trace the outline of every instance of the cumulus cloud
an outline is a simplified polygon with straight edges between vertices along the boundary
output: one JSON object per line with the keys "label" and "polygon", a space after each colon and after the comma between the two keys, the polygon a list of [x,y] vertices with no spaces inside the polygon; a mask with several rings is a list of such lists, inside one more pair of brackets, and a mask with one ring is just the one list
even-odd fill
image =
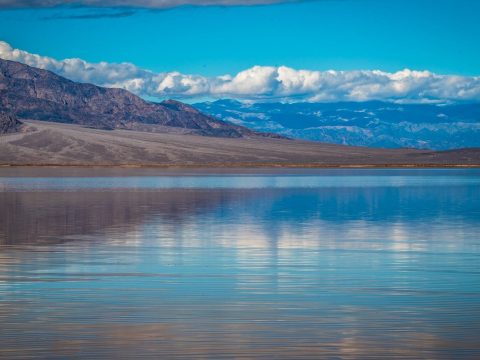
{"label": "cumulus cloud", "polygon": [[75,6],[98,7],[123,7],[138,8],[161,9],[166,9],[181,6],[242,6],[265,5],[280,3],[295,2],[299,0],[0,0],[0,8],[43,8],[63,6]]}
{"label": "cumulus cloud", "polygon": [[17,61],[36,67],[49,70],[74,81],[94,83],[101,86],[123,88],[143,97],[162,99],[167,98],[191,99],[206,98],[231,98],[255,101],[268,101],[275,100],[291,102],[300,101],[320,102],[337,101],[356,101],[379,100],[408,102],[480,101],[480,77],[473,77],[450,75],[441,75],[426,71],[415,71],[407,69],[393,73],[377,70],[334,71],[297,70],[284,66],[255,66],[233,75],[210,77],[172,72],[157,73],[140,68],[130,63],[90,63],[77,58],[60,60],[12,48],[8,43],[0,41],[0,58]]}

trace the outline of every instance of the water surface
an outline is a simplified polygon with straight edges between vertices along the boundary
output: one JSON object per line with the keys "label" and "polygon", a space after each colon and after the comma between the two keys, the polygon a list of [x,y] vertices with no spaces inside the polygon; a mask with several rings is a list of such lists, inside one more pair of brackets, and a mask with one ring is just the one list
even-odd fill
{"label": "water surface", "polygon": [[237,170],[233,173],[216,171],[133,169],[0,169],[0,359],[49,358],[57,359],[94,358],[263,358],[268,359],[317,358],[480,358],[480,170],[333,170]]}

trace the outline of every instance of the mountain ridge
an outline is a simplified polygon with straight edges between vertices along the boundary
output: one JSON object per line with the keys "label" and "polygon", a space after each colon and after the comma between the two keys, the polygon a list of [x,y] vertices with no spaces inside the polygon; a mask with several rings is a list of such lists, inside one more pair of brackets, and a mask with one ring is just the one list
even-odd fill
{"label": "mountain ridge", "polygon": [[9,112],[21,119],[31,119],[76,124],[104,130],[120,129],[156,132],[173,132],[222,137],[282,137],[278,135],[260,133],[241,126],[228,123],[205,114],[190,106],[174,100],[168,100],[161,103],[149,102],[121,88],[106,88],[86,83],[78,83],[62,77],[50,71],[29,66],[18,62],[0,59],[0,106],[4,112]]}

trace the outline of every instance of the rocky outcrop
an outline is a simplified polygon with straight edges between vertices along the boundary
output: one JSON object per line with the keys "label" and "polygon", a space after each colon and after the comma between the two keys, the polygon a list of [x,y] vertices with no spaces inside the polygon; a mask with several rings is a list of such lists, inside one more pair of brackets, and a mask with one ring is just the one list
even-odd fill
{"label": "rocky outcrop", "polygon": [[22,124],[21,123],[16,117],[16,116],[10,113],[0,111],[0,134],[4,134],[18,132],[20,129]]}
{"label": "rocky outcrop", "polygon": [[0,96],[4,107],[21,119],[30,119],[77,124],[100,129],[131,129],[155,132],[174,132],[223,137],[279,137],[278,135],[258,133],[247,128],[231,124],[206,115],[186,104],[171,100],[160,103],[149,102],[123,89],[115,88],[105,88],[89,84],[77,83],[57,75],[49,71],[31,67],[21,63],[0,59]]}

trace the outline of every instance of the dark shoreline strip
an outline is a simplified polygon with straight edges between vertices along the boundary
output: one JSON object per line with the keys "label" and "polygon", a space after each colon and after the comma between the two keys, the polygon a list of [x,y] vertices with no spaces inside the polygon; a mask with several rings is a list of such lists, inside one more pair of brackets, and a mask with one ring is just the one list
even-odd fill
{"label": "dark shoreline strip", "polygon": [[107,164],[46,164],[0,164],[0,168],[27,167],[37,167],[76,168],[320,168],[367,168],[454,168],[480,168],[480,164],[289,164],[267,163],[218,163],[196,164]]}

